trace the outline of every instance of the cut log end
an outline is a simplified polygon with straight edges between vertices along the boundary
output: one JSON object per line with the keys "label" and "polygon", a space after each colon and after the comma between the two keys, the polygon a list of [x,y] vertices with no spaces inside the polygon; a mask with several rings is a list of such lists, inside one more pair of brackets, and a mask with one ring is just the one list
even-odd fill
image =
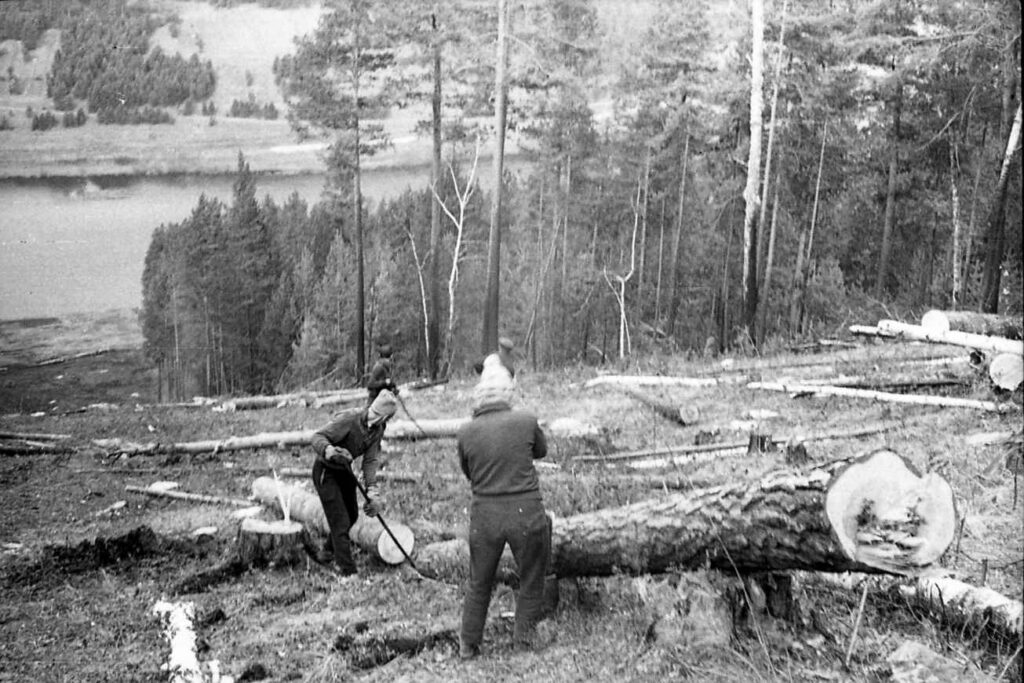
{"label": "cut log end", "polygon": [[395,539],[386,533],[379,535],[377,543],[377,551],[379,556],[385,563],[393,565],[402,564],[406,559],[406,555],[411,556],[414,546],[414,534],[410,527],[401,524],[396,524],[389,527]]}
{"label": "cut log end", "polygon": [[1014,391],[1019,388],[1024,380],[1024,357],[1016,354],[1002,353],[996,355],[989,364],[989,375],[994,385],[1000,389],[1007,391]]}
{"label": "cut log end", "polygon": [[854,560],[883,571],[912,576],[934,562],[943,554],[953,540],[956,526],[956,513],[952,489],[944,479],[932,473],[921,476],[912,465],[902,457],[888,450],[879,450],[858,459],[835,476],[826,496],[826,514],[845,552]]}

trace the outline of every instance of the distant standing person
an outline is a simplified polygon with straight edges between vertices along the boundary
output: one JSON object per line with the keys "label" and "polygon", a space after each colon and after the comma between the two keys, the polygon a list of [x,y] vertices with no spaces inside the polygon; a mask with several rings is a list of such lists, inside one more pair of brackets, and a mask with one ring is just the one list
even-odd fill
{"label": "distant standing person", "polygon": [[352,462],[361,455],[363,483],[367,493],[363,511],[373,518],[379,513],[382,502],[376,480],[380,444],[387,422],[396,413],[397,401],[389,390],[381,390],[366,410],[341,416],[313,434],[311,444],[316,454],[312,470],[313,483],[322,504],[329,528],[328,540],[319,560],[327,563],[333,560],[335,570],[342,575],[356,574],[356,567],[352,556],[349,530],[359,517],[356,476],[352,470]]}
{"label": "distant standing person", "polygon": [[513,379],[505,366],[488,361],[474,390],[473,417],[457,433],[457,448],[461,468],[472,487],[469,540],[470,554],[470,575],[464,600],[460,638],[460,657],[469,658],[479,654],[496,571],[506,542],[510,547],[519,569],[520,589],[517,603],[513,638],[517,648],[529,647],[536,624],[542,616],[545,575],[550,555],[551,531],[541,495],[538,476],[533,461],[547,455],[546,439],[536,417],[529,412],[512,409]]}
{"label": "distant standing person", "polygon": [[[501,362],[508,371],[511,377],[515,380],[515,346],[513,341],[507,337],[501,337],[498,343],[499,345],[497,353],[492,355],[496,355]],[[474,369],[477,374],[482,374],[486,358],[474,364]]]}
{"label": "distant standing person", "polygon": [[367,381],[368,397],[368,404],[372,402],[382,390],[386,389],[397,395],[399,391],[392,378],[393,368],[393,352],[390,344],[381,344],[378,349],[379,357],[372,367]]}

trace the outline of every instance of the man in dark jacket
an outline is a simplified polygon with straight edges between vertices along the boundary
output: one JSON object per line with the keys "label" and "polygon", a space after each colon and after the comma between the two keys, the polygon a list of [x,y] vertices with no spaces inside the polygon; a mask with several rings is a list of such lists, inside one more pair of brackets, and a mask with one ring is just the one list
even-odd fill
{"label": "man in dark jacket", "polygon": [[368,398],[368,404],[372,403],[379,393],[385,389],[397,395],[398,390],[392,378],[393,367],[392,348],[389,344],[381,344],[378,349],[379,358],[372,367],[367,380]]}
{"label": "man in dark jacket", "polygon": [[359,515],[356,477],[351,468],[353,460],[362,456],[363,483],[367,493],[364,511],[368,516],[377,516],[382,503],[376,481],[380,444],[387,421],[396,413],[397,403],[393,393],[382,389],[368,408],[360,412],[343,415],[315,433],[311,442],[316,455],[312,470],[313,482],[323,507],[330,531],[323,554],[333,557],[336,571],[343,575],[355,574],[356,568],[352,555],[349,531]]}
{"label": "man in dark jacket", "polygon": [[520,588],[516,609],[514,639],[517,647],[529,646],[535,626],[542,616],[545,574],[550,554],[550,527],[541,496],[538,476],[532,460],[546,456],[546,440],[535,416],[527,412],[510,408],[514,383],[506,367],[498,362],[486,362],[475,390],[473,419],[459,430],[457,437],[459,459],[462,470],[471,483],[472,499],[470,518],[470,575],[463,607],[459,654],[465,658],[478,655],[497,567],[506,543],[510,546],[519,570]]}

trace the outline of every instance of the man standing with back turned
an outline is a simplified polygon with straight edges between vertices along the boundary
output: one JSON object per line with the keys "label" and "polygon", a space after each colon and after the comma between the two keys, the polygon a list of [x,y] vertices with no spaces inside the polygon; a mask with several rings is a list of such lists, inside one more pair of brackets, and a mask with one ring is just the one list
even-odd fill
{"label": "man standing with back turned", "polygon": [[536,624],[542,616],[545,575],[550,553],[551,533],[540,491],[539,479],[532,460],[546,456],[546,440],[535,416],[528,412],[512,409],[513,380],[507,368],[499,362],[495,354],[484,362],[480,380],[474,391],[473,419],[460,429],[457,436],[460,465],[472,488],[469,543],[470,551],[470,575],[463,607],[460,646],[460,657],[469,658],[479,654],[486,617],[497,567],[506,543],[510,546],[519,570],[520,588],[515,617],[514,640],[517,648],[529,647]]}

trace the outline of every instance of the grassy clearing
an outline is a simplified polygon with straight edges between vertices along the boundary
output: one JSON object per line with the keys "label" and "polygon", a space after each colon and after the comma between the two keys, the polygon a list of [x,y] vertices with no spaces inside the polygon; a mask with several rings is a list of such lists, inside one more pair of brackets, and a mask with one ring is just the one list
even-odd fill
{"label": "grassy clearing", "polygon": [[[860,594],[806,578],[799,597],[805,619],[796,623],[768,617],[740,620],[728,646],[709,649],[696,640],[670,647],[648,638],[657,607],[641,599],[674,578],[621,576],[560,581],[561,604],[544,629],[544,648],[523,654],[511,650],[512,592],[496,590],[486,636],[486,656],[463,664],[447,644],[370,669],[355,669],[332,645],[362,621],[372,629],[400,623],[423,631],[456,625],[461,609],[461,587],[418,580],[359,555],[360,575],[340,582],[313,565],[254,572],[195,596],[203,661],[217,659],[233,675],[266,671],[270,680],[462,681],[543,679],[552,681],[688,679],[704,681],[875,680],[888,676],[885,656],[910,637],[980,671],[978,680],[993,680],[1008,662],[1016,644],[992,642],[974,626],[943,625],[879,585],[871,588],[848,672],[843,665]],[[170,479],[195,492],[245,498],[253,478],[283,467],[309,467],[312,455],[303,449],[110,459],[102,451],[83,449],[73,454],[0,457],[0,542],[22,544],[0,555],[0,635],[8,680],[166,680],[159,668],[167,651],[151,606],[185,575],[212,564],[231,544],[236,530],[228,509],[131,495],[123,487]],[[1007,595],[1020,597],[1023,547],[1020,495],[1014,505],[1012,480],[1001,448],[967,446],[966,434],[1019,428],[1020,415],[1000,416],[968,411],[866,403],[843,399],[798,399],[734,387],[660,392],[663,398],[697,403],[704,419],[688,429],[669,425],[617,391],[581,388],[592,368],[540,374],[521,371],[521,403],[546,416],[576,417],[605,428],[615,448],[635,449],[693,442],[697,431],[718,429],[720,441],[743,440],[746,431],[733,423],[751,409],[771,409],[781,416],[763,424],[775,435],[852,427],[882,420],[896,427],[892,431],[865,439],[810,443],[813,458],[827,460],[887,445],[923,470],[941,469],[952,483],[966,521],[958,546],[943,561],[969,583],[987,585]],[[229,413],[133,408],[132,391],[147,403],[151,377],[123,357],[98,356],[50,368],[46,376],[13,365],[2,375],[4,407],[0,429],[70,433],[79,446],[101,436],[141,441],[180,441],[317,427],[330,418],[330,411],[296,408]],[[469,490],[459,479],[451,440],[388,444],[386,468],[419,473],[419,483],[386,483],[386,518],[410,523],[420,545],[465,533]],[[640,485],[602,480],[599,469],[579,467],[578,485],[563,477],[542,482],[546,505],[559,516],[665,495]],[[56,561],[84,542],[120,536],[143,525],[176,544],[162,551],[76,571]],[[37,401],[55,400],[68,409],[94,402],[84,383],[62,384],[53,375],[100,371],[104,362],[120,409],[38,417],[11,415],[15,394],[32,390]],[[780,454],[758,458],[727,457],[676,470],[701,482],[747,480],[781,464]],[[411,393],[404,399],[417,419],[466,414],[470,402],[471,378],[462,376],[437,393]],[[838,373],[877,364],[882,373],[906,347],[881,345],[821,360]],[[580,445],[555,441],[549,459],[569,468]],[[663,358],[662,372],[686,376],[709,368]],[[194,542],[190,531],[206,524],[219,527],[212,541]],[[121,499],[128,505],[112,514],[96,515]],[[968,393],[986,399],[988,389],[979,383]],[[24,324],[23,333],[35,334],[46,325]],[[772,375],[766,359],[756,374]],[[650,371],[643,363],[620,371]],[[730,578],[710,571],[712,583]]]}

